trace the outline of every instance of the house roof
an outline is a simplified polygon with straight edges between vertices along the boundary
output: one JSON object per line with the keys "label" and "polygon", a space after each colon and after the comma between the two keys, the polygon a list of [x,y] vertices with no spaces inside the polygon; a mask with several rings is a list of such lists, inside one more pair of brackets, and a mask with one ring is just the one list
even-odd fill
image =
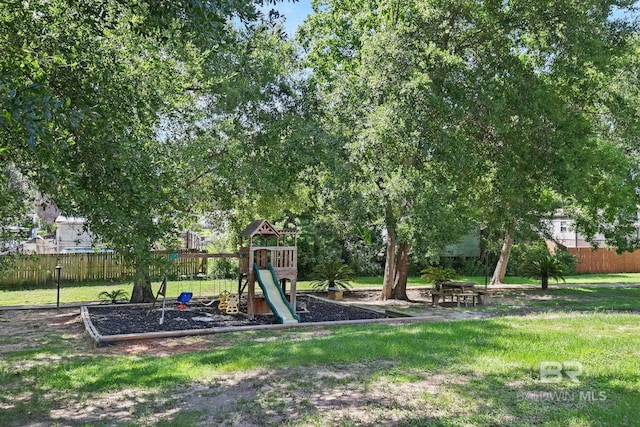
{"label": "house roof", "polygon": [[272,235],[278,237],[281,235],[266,219],[252,221],[239,236],[244,237],[251,237],[257,235]]}
{"label": "house roof", "polygon": [[60,215],[56,218],[55,223],[58,224],[64,224],[79,225],[83,225],[86,221],[86,219],[82,217],[64,216]]}

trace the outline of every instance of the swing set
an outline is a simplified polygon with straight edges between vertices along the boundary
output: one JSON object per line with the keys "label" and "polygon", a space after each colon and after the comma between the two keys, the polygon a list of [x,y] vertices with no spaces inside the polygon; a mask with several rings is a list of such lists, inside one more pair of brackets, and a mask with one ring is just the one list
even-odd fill
{"label": "swing set", "polygon": [[[215,301],[219,301],[218,308],[229,314],[239,313],[239,305],[246,290],[247,314],[251,319],[256,315],[275,313],[279,321],[283,321],[281,316],[283,312],[289,310],[295,319],[296,295],[297,263],[297,232],[292,230],[277,230],[266,220],[259,220],[251,223],[240,235],[240,248],[238,253],[191,253],[171,254],[169,259],[179,263],[181,259],[200,259],[198,273],[180,271],[181,265],[177,265],[179,279],[187,277],[207,278],[207,268],[209,259],[239,259],[239,270],[236,295],[228,290],[229,283],[223,279],[216,279],[209,295],[214,295],[214,299],[202,305],[211,306]],[[152,312],[160,296],[163,295],[162,313],[160,324],[163,323],[166,300],[167,277],[165,276],[149,310],[148,315]],[[256,294],[257,272],[270,270],[273,280],[266,285],[261,281],[262,294]],[[184,291],[181,284],[178,300],[179,304],[178,308],[185,308],[193,296],[193,290]],[[203,298],[201,282],[199,298]],[[287,294],[287,280],[291,285]]]}

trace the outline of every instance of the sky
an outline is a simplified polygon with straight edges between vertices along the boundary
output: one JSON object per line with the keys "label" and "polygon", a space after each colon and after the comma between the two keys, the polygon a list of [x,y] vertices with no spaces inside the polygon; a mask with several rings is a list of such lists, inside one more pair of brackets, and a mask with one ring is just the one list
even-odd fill
{"label": "sky", "polygon": [[311,0],[298,0],[297,2],[293,2],[290,0],[284,0],[283,2],[279,3],[275,6],[269,6],[262,9],[268,11],[275,8],[277,10],[286,17],[285,26],[284,24],[285,30],[289,37],[293,37],[297,28],[312,11],[311,4]]}
{"label": "sky", "polygon": [[[312,13],[311,2],[313,0],[300,0],[293,2],[290,0],[285,0],[279,3],[275,6],[270,6],[263,9],[267,11],[274,8],[286,17],[285,30],[289,37],[293,37],[297,28],[304,20],[308,15]],[[617,18],[624,17],[630,19],[637,17],[637,13],[629,15],[624,15],[619,12],[614,12],[612,16]],[[635,7],[640,7],[640,0],[635,3]]]}

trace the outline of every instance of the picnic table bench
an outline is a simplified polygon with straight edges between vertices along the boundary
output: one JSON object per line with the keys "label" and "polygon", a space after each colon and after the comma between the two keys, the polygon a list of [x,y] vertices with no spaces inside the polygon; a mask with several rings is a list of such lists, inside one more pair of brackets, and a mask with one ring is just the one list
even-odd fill
{"label": "picnic table bench", "polygon": [[441,285],[440,290],[433,288],[431,292],[433,306],[438,306],[442,297],[442,302],[446,302],[448,296],[450,298],[450,302],[456,302],[458,307],[463,303],[468,306],[469,298],[475,308],[477,302],[477,304],[483,305],[486,294],[486,291],[476,289],[474,283],[468,282],[446,282]]}

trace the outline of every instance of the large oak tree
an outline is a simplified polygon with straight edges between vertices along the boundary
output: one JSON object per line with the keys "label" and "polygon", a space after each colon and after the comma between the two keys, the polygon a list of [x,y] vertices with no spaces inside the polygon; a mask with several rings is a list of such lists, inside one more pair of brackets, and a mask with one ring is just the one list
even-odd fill
{"label": "large oak tree", "polygon": [[[612,9],[631,6],[629,1],[540,2],[536,0],[500,1],[358,1],[326,0],[314,2],[315,12],[301,32],[313,80],[326,113],[325,124],[343,143],[347,165],[336,169],[334,175],[346,177],[355,200],[384,225],[387,241],[385,276],[382,298],[402,295],[408,241],[428,240],[436,248],[466,229],[458,223],[467,223],[467,231],[475,225],[502,231],[508,246],[516,230],[537,227],[562,202],[584,209],[605,209],[611,224],[619,224],[634,206],[633,161],[615,144],[597,134],[599,92],[610,74],[610,61],[623,51],[629,28],[609,19]],[[613,198],[601,189],[618,183],[626,196]]]}
{"label": "large oak tree", "polygon": [[[258,25],[255,4],[267,3],[239,0],[221,2],[187,1],[157,1],[125,2],[106,0],[83,2],[52,1],[42,2],[9,1],[0,3],[0,105],[0,165],[17,169],[65,213],[84,216],[91,230],[128,259],[137,269],[132,301],[149,300],[152,296],[147,271],[154,259],[150,250],[159,243],[173,248],[172,238],[183,223],[194,219],[190,215],[203,178],[220,163],[224,163],[224,177],[205,188],[214,188],[216,196],[227,194],[235,163],[250,158],[247,152],[234,152],[225,142],[241,140],[243,136],[255,141],[261,134],[263,116],[251,115],[266,100],[279,102],[260,94],[275,92],[279,87],[267,70],[272,68],[273,57],[267,54],[262,62],[260,49],[270,50],[274,32],[268,25]],[[263,152],[254,145],[258,158]],[[216,122],[215,126],[203,126],[207,122]]]}

